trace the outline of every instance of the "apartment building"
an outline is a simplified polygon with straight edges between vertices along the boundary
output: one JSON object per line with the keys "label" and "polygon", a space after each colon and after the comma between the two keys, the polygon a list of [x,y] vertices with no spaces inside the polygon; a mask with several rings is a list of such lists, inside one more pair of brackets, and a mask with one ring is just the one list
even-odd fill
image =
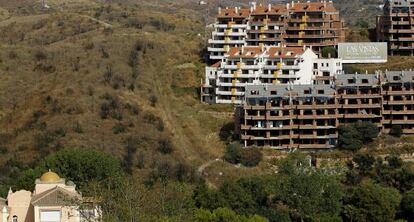
{"label": "apartment building", "polygon": [[247,47],[232,48],[225,55],[222,61],[206,69],[205,83],[202,89],[202,97],[205,102],[212,103],[242,104],[244,100],[245,90],[246,86],[265,84],[271,85],[282,84],[311,84],[315,83],[332,85],[334,76],[342,72],[342,63],[340,59],[319,59],[317,55],[309,48],[301,47],[293,47],[285,48],[265,46],[245,46]]}
{"label": "apartment building", "polygon": [[209,58],[213,61],[220,61],[224,56],[232,47],[249,46],[255,46],[294,47],[311,46],[318,55],[324,46],[336,46],[338,42],[342,42],[345,40],[344,21],[340,19],[339,13],[335,8],[332,1],[310,2],[296,2],[292,1],[292,3],[271,5],[258,5],[253,2],[249,8],[233,8],[219,9],[218,15],[216,21],[213,25],[214,30],[208,46]]}
{"label": "apartment building", "polygon": [[243,105],[237,108],[236,117],[241,139],[245,146],[264,146],[279,149],[330,149],[335,147],[338,139],[338,125],[348,124],[360,121],[368,121],[376,124],[381,132],[388,133],[393,125],[401,125],[405,134],[414,134],[414,71],[388,71],[384,73],[378,72],[374,74],[343,74],[336,77],[333,85],[250,85],[246,87],[246,99]]}
{"label": "apartment building", "polygon": [[248,18],[250,14],[250,9],[246,8],[230,8],[223,9],[219,8],[219,11],[217,16],[216,21],[213,25],[213,31],[211,37],[208,41],[208,45],[209,59],[213,61],[217,61],[221,60],[224,56],[225,52],[228,52],[230,48],[236,47],[240,47],[246,45],[247,29],[247,24]]}
{"label": "apartment building", "polygon": [[407,55],[414,56],[414,1],[408,0],[385,0],[385,3],[383,11],[383,15],[377,17],[377,41],[382,42],[388,42],[388,48],[391,55]]}

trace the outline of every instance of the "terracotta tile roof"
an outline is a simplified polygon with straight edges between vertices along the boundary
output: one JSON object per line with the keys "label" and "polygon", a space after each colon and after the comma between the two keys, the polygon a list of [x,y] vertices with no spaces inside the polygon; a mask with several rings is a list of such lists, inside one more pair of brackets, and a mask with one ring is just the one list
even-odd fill
{"label": "terracotta tile roof", "polygon": [[294,47],[284,48],[276,47],[272,47],[268,49],[266,53],[269,57],[270,58],[295,58],[300,55],[304,53],[304,51],[305,51],[303,47]]}
{"label": "terracotta tile roof", "polygon": [[305,2],[303,3],[295,3],[292,5],[290,9],[295,12],[302,12],[319,11],[335,12],[337,11],[334,6],[332,2]]}
{"label": "terracotta tile roof", "polygon": [[278,15],[282,15],[287,13],[287,10],[286,5],[283,5],[280,4],[276,5],[271,5],[271,8],[269,12],[269,6],[260,5],[256,6],[256,9],[250,14],[255,15],[262,15],[267,14]]}
{"label": "terracotta tile roof", "polygon": [[220,67],[221,63],[221,61],[220,61],[212,65],[211,66],[211,67],[216,68]]}
{"label": "terracotta tile roof", "polygon": [[302,55],[305,51],[306,50],[302,47],[288,47],[290,48],[272,47],[266,48],[263,50],[257,46],[254,46],[250,47],[235,47],[230,49],[228,53],[228,57],[231,58],[254,58],[257,56],[261,55],[265,55],[269,57],[270,58],[295,58],[300,55]]}
{"label": "terracotta tile roof", "polygon": [[263,52],[261,48],[256,46],[251,46],[253,47],[237,47],[231,48],[227,54],[228,54],[229,58],[254,58],[259,55]]}
{"label": "terracotta tile roof", "polygon": [[250,9],[248,8],[240,8],[236,10],[236,8],[228,8],[224,9],[221,9],[219,15],[218,13],[218,18],[247,18],[250,14]]}

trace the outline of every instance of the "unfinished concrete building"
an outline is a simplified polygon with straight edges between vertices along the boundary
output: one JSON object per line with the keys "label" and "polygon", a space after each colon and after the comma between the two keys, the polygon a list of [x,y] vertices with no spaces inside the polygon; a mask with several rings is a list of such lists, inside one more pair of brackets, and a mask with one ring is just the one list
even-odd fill
{"label": "unfinished concrete building", "polygon": [[391,55],[407,55],[414,56],[414,1],[408,0],[385,0],[385,4],[383,10],[383,15],[377,17],[377,41],[382,42],[388,42],[388,48]]}
{"label": "unfinished concrete building", "polygon": [[252,2],[250,7],[246,8],[230,8],[220,9],[216,21],[213,26],[212,38],[208,41],[208,45],[209,58],[214,62],[220,61],[224,57],[224,53],[229,51],[231,47],[250,46],[256,46],[291,47],[312,46],[315,52],[319,54],[321,49],[326,46],[336,46],[338,42],[343,42],[345,39],[344,22],[340,17],[332,2],[326,0],[318,2],[298,2],[292,1],[292,3],[271,5],[258,5]]}
{"label": "unfinished concrete building", "polygon": [[392,72],[388,71],[384,73],[366,74],[343,74],[337,76],[333,85],[259,85],[247,86],[245,103],[236,110],[236,117],[241,138],[245,146],[261,146],[279,149],[330,149],[336,146],[338,135],[337,129],[339,125],[354,123],[360,121],[365,121],[375,123],[381,132],[388,133],[393,125],[401,125],[405,134],[414,134],[414,71],[398,71]]}
{"label": "unfinished concrete building", "polygon": [[336,46],[340,42],[345,42],[344,22],[340,17],[332,2],[322,1],[324,2],[315,2],[297,3],[293,2],[289,8],[289,15],[287,20],[287,24],[285,38],[286,45],[289,47],[301,46],[305,45],[310,46],[317,52],[321,52],[322,48],[328,46]]}
{"label": "unfinished concrete building", "polygon": [[414,75],[410,72],[387,72],[385,75],[384,84],[382,85],[383,107],[383,127],[385,132],[389,132],[393,125],[399,125],[403,128],[403,133],[408,134],[414,134]]}

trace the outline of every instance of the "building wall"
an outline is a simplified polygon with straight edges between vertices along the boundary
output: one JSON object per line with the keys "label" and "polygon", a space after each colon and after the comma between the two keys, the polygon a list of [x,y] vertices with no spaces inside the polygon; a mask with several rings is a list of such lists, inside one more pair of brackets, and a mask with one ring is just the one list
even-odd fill
{"label": "building wall", "polygon": [[8,202],[8,206],[10,210],[9,217],[9,222],[12,222],[13,215],[18,217],[18,221],[27,222],[32,222],[33,220],[33,208],[31,205],[31,192],[23,190],[12,193],[9,193],[8,197],[7,198]]}
{"label": "building wall", "polygon": [[314,61],[319,57],[310,49],[307,49],[301,57],[303,60],[304,61],[299,64],[300,69],[297,73],[297,75],[299,78],[300,79],[294,82],[296,84],[312,84],[313,75],[312,70],[313,65]]}
{"label": "building wall", "polygon": [[[247,57],[242,56],[238,57],[232,57],[226,54],[218,67],[207,67],[205,75],[205,83],[201,90],[203,102],[214,103],[242,104],[244,100],[245,87],[248,85],[267,84],[311,84],[315,83],[322,84],[332,84],[334,76],[342,72],[342,63],[341,59],[318,59],[318,56],[309,48],[299,47],[294,50],[297,54],[287,55],[295,48],[290,48],[282,49],[274,47],[248,47],[244,47],[245,51],[249,49],[256,52],[255,56]],[[275,53],[278,49],[285,54],[275,57],[269,54]],[[319,68],[314,69],[315,62]],[[302,52],[297,52],[299,48]]]}
{"label": "building wall", "polygon": [[265,5],[258,5],[254,2],[250,8],[230,8],[220,9],[216,20],[209,44],[208,50],[210,59],[217,62],[224,58],[224,54],[232,47],[249,46],[265,46],[290,47],[313,46],[315,51],[319,53],[322,48],[326,46],[334,46],[339,42],[345,41],[344,21],[340,18],[339,13],[333,6],[333,3],[329,1],[296,3],[293,1],[287,4]]}
{"label": "building wall", "polygon": [[242,107],[239,129],[242,140],[245,146],[267,146],[279,149],[327,149],[334,148],[338,137],[337,126],[361,121],[366,121],[376,124],[379,130],[384,133],[388,133],[394,125],[402,126],[404,134],[414,134],[414,71],[400,71],[396,72],[388,71],[384,73],[368,74],[340,74],[335,80],[335,85],[292,85],[287,87],[282,85],[268,86],[259,85],[255,86],[248,86],[246,90],[246,101]]}
{"label": "building wall", "polygon": [[414,56],[414,1],[398,0],[390,0],[385,3],[382,16],[377,17],[377,41],[383,41],[388,42],[388,49],[391,55],[407,55]]}
{"label": "building wall", "polygon": [[41,211],[60,211],[61,217],[61,222],[80,222],[80,215],[77,207],[41,207],[38,206],[34,207],[34,222],[39,222],[41,221],[40,214]]}

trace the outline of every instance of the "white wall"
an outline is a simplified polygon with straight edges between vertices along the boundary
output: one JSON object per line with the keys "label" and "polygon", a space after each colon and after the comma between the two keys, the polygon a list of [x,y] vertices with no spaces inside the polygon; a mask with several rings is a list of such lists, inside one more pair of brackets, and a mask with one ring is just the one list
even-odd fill
{"label": "white wall", "polygon": [[312,50],[308,48],[302,55],[301,58],[303,59],[303,63],[299,63],[300,70],[295,74],[299,77],[299,80],[295,81],[294,84],[312,84],[312,79],[313,73],[312,71],[314,62],[318,57]]}

